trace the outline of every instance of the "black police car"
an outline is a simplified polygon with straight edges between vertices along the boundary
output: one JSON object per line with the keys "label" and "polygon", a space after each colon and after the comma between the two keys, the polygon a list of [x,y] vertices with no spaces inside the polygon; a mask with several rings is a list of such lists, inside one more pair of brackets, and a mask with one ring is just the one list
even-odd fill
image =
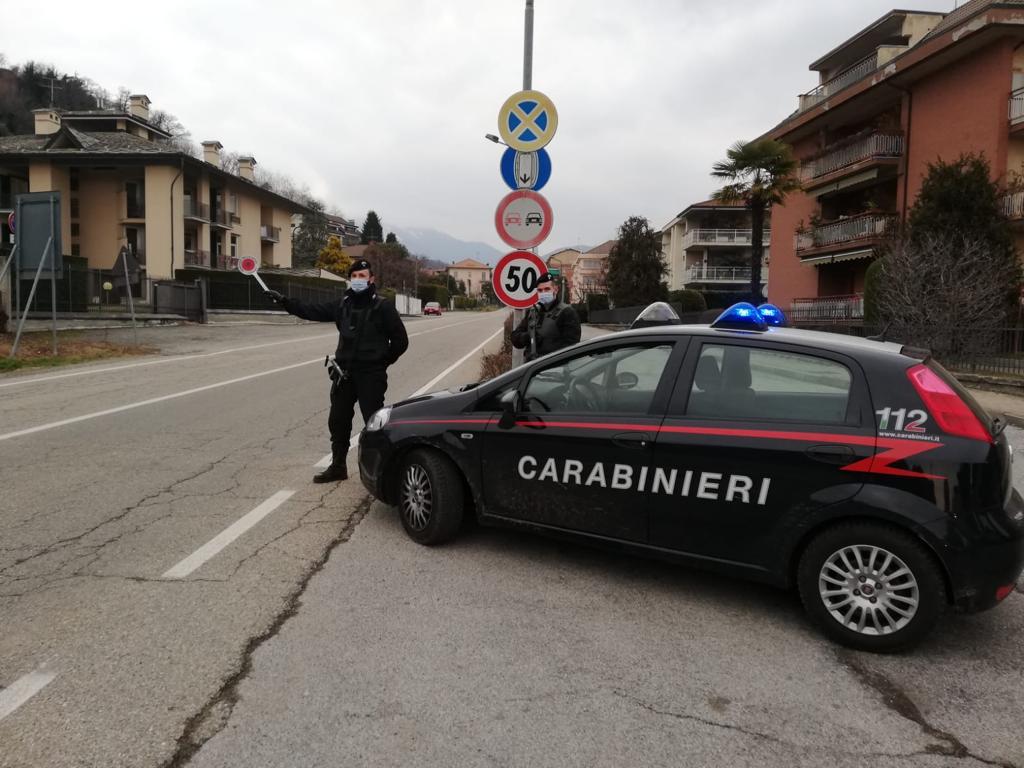
{"label": "black police car", "polygon": [[675,325],[614,333],[555,353],[479,385],[410,399],[376,413],[360,437],[360,478],[375,497],[398,506],[404,529],[417,543],[437,544],[457,534],[463,514],[472,511],[482,523],[526,527],[620,547],[798,589],[809,616],[832,638],[859,649],[883,651],[906,647],[923,638],[948,604],[967,612],[991,608],[1011,593],[1024,564],[1024,503],[1011,482],[1012,451],[1000,427],[928,353],[891,343],[772,326],[782,315],[737,304],[710,326]]}

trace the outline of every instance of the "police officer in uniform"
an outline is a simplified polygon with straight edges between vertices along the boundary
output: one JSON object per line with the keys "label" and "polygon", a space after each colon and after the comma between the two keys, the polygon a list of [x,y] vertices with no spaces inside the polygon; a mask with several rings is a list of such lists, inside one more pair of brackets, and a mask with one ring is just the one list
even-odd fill
{"label": "police officer in uniform", "polygon": [[523,320],[511,335],[511,341],[514,347],[525,350],[525,360],[529,361],[577,343],[581,340],[581,326],[579,318],[574,308],[559,299],[556,283],[550,273],[545,272],[539,277],[537,287],[538,303],[528,310]]}
{"label": "police officer in uniform", "polygon": [[349,268],[349,287],[340,301],[315,304],[308,304],[271,290],[266,294],[291,314],[307,320],[335,323],[340,333],[335,359],[337,366],[330,366],[332,384],[330,396],[331,405],[328,425],[331,439],[332,463],[325,471],[314,476],[314,482],[323,483],[344,480],[348,478],[346,462],[355,407],[357,402],[365,423],[383,405],[387,384],[387,367],[393,364],[408,348],[408,336],[395,305],[376,294],[371,266],[367,260],[357,260]]}

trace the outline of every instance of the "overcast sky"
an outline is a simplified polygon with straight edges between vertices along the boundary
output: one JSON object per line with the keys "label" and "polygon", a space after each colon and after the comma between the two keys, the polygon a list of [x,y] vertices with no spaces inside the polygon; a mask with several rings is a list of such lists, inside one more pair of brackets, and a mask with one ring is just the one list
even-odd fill
{"label": "overcast sky", "polygon": [[[523,0],[360,0],[267,2],[263,0],[131,4],[49,0],[45,12],[6,13],[0,49],[12,64],[36,59],[93,79],[112,92],[122,85],[151,97],[154,107],[175,113],[197,140],[218,139],[230,150],[253,154],[260,164],[295,177],[360,224],[368,209],[375,208],[387,225],[436,228],[464,240],[481,240],[507,251],[493,231],[494,207],[507,190],[497,171],[501,148],[482,138],[496,132],[498,108],[522,84]],[[551,180],[543,192],[553,206],[556,227],[541,249],[608,240],[628,215],[643,215],[658,229],[688,204],[706,198],[715,187],[708,170],[734,140],[754,138],[794,110],[797,95],[817,84],[807,64],[895,6],[891,0],[536,0],[533,87],[551,96],[559,112],[559,130],[548,148],[554,166]],[[930,0],[921,9],[951,11],[955,0]]]}

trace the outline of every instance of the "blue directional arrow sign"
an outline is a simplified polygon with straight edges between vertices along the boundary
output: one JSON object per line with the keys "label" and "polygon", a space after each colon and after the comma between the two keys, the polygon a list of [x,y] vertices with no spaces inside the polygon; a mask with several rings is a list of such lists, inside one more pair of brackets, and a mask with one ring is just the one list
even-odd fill
{"label": "blue directional arrow sign", "polygon": [[552,167],[550,157],[545,149],[541,149],[535,152],[520,152],[508,147],[502,156],[500,167],[502,178],[511,189],[527,189],[538,191],[545,186],[550,178]]}

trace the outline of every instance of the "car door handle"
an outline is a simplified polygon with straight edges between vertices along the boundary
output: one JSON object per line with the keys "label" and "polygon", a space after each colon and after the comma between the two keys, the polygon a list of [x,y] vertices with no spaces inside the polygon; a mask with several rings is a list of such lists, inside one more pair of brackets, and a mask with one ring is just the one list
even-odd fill
{"label": "car door handle", "polygon": [[852,461],[857,457],[851,447],[844,445],[816,445],[805,450],[805,455],[814,460],[824,463],[841,465]]}
{"label": "car door handle", "polygon": [[650,434],[642,432],[623,432],[612,437],[612,443],[619,447],[630,449],[639,449],[646,448],[651,439]]}

